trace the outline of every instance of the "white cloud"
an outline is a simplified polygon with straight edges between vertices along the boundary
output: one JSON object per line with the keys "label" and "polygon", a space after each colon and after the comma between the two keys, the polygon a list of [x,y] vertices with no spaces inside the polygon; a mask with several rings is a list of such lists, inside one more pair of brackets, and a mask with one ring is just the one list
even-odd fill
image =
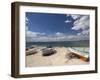
{"label": "white cloud", "polygon": [[[26,31],[26,40],[27,42],[39,41],[40,40],[41,41],[41,39],[38,38],[44,38],[45,35],[45,33],[33,32],[32,31]],[[42,40],[43,40],[43,39]]]}
{"label": "white cloud", "polygon": [[78,19],[74,22],[74,26],[71,28],[74,30],[80,30],[80,29],[84,30],[89,28],[89,16],[82,16],[82,17]]}
{"label": "white cloud", "polygon": [[75,14],[67,14],[66,17],[67,17],[71,16],[74,20],[81,17],[81,15]]}
{"label": "white cloud", "polygon": [[84,35],[89,35],[89,29],[87,30],[83,30],[82,33]]}
{"label": "white cloud", "polygon": [[[77,40],[89,40],[89,16],[87,15],[83,15],[73,14],[70,14],[66,15],[67,17],[70,16],[73,18],[74,22],[73,27],[70,29],[78,31],[79,30],[81,30],[81,32],[79,33],[76,34],[78,35],[70,36],[69,35],[70,39],[75,39],[75,40],[79,39]],[[76,38],[77,38],[77,39],[76,39]]]}
{"label": "white cloud", "polygon": [[35,41],[35,38],[37,41],[38,37],[38,36],[42,36],[46,34],[44,33],[34,32],[29,30],[28,27],[27,23],[28,24],[29,24],[29,20],[26,16],[26,30],[25,28],[26,32],[26,41],[29,42]]}
{"label": "white cloud", "polygon": [[26,38],[27,36],[30,37],[37,37],[38,33],[37,32],[27,31],[26,32]]}
{"label": "white cloud", "polygon": [[59,32],[58,32],[54,35],[59,36],[64,36],[64,34]]}
{"label": "white cloud", "polygon": [[26,24],[25,30],[28,31],[28,26]]}
{"label": "white cloud", "polygon": [[[58,37],[58,32],[57,34],[55,33],[56,34],[46,35],[38,35],[37,33],[33,34],[35,33],[31,34],[33,33],[29,34],[31,36],[27,36],[27,42],[42,42],[55,41],[73,41],[82,40],[86,40],[87,39],[86,36],[74,35],[67,35],[63,33],[60,33]],[[41,34],[41,33],[40,32],[40,34]],[[61,35],[62,34],[64,35]]]}
{"label": "white cloud", "polygon": [[[74,22],[74,26],[73,24],[72,30],[80,30],[80,29],[84,30],[88,28],[89,28],[89,16],[88,15],[84,15],[74,14],[68,14],[66,15],[67,17],[70,16],[75,20]],[[72,22],[69,20],[64,21],[67,23],[68,22]]]}
{"label": "white cloud", "polygon": [[73,14],[70,16],[74,19],[76,19],[82,16],[80,15]]}
{"label": "white cloud", "polygon": [[66,20],[65,23],[70,23],[72,21],[70,20]]}
{"label": "white cloud", "polygon": [[26,26],[25,30],[28,31],[28,28],[29,20],[26,16],[25,20]]}
{"label": "white cloud", "polygon": [[89,28],[88,30],[84,30],[79,33],[76,34],[79,36],[83,35],[84,36],[88,36],[89,38]]}
{"label": "white cloud", "polygon": [[89,38],[89,16],[83,16],[79,19],[77,19],[74,23],[74,27],[73,25],[72,30],[81,30],[81,32],[76,34],[78,35],[78,36],[84,40],[84,39],[88,40]]}
{"label": "white cloud", "polygon": [[29,20],[26,16],[26,19],[25,17],[27,23]]}
{"label": "white cloud", "polygon": [[[69,34],[69,35],[59,32],[54,33],[50,34],[47,35],[46,33],[34,32],[29,30],[27,24],[26,27],[26,41],[29,42],[41,42],[56,41],[71,41],[84,40],[88,40],[89,38],[89,16],[85,16],[75,15],[69,15],[72,16],[73,19],[75,19],[74,24],[74,26],[70,29],[73,30],[81,30],[81,32],[76,34],[72,35]],[[26,19],[26,24],[30,23],[29,22],[29,20],[27,17]],[[67,20],[64,22],[69,22],[71,21],[67,21]]]}

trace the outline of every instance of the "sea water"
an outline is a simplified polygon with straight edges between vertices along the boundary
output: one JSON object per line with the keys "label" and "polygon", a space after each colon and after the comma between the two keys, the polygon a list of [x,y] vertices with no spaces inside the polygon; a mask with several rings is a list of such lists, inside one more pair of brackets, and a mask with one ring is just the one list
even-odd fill
{"label": "sea water", "polygon": [[33,45],[42,46],[46,46],[59,47],[63,47],[61,46],[66,47],[89,47],[89,40],[83,40],[81,41],[66,41],[52,42],[26,42],[26,47],[31,47]]}

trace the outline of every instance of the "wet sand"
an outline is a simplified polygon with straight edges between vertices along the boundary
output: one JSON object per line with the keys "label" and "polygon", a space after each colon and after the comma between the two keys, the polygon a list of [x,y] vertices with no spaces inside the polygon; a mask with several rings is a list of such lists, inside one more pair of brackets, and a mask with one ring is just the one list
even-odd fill
{"label": "wet sand", "polygon": [[66,55],[70,53],[69,49],[66,47],[53,47],[53,49],[54,49],[58,52],[49,56],[43,56],[42,54],[42,50],[40,50],[44,47],[36,47],[37,53],[31,55],[27,55],[26,58],[26,67],[34,67],[49,66],[55,66],[70,65],[80,65],[89,64],[89,62],[86,62],[80,59],[76,59],[74,58],[70,60],[69,61],[67,57],[66,59]]}

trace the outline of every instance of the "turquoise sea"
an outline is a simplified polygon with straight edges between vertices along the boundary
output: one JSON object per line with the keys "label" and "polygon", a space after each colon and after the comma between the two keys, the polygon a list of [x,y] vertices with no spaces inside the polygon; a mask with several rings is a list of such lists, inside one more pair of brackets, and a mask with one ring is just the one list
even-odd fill
{"label": "turquoise sea", "polygon": [[31,47],[33,45],[42,46],[46,46],[59,47],[63,46],[66,47],[89,47],[89,40],[84,40],[80,41],[67,41],[53,42],[26,42],[26,47]]}

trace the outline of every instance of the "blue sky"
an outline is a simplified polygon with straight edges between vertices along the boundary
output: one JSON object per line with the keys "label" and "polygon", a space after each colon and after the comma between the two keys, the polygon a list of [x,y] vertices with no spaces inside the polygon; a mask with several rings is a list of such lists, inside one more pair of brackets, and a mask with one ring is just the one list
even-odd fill
{"label": "blue sky", "polygon": [[89,15],[85,15],[71,14],[58,14],[44,13],[40,13],[26,12],[26,41],[29,42],[45,41],[68,41],[75,40],[73,41],[80,40],[89,40]]}

